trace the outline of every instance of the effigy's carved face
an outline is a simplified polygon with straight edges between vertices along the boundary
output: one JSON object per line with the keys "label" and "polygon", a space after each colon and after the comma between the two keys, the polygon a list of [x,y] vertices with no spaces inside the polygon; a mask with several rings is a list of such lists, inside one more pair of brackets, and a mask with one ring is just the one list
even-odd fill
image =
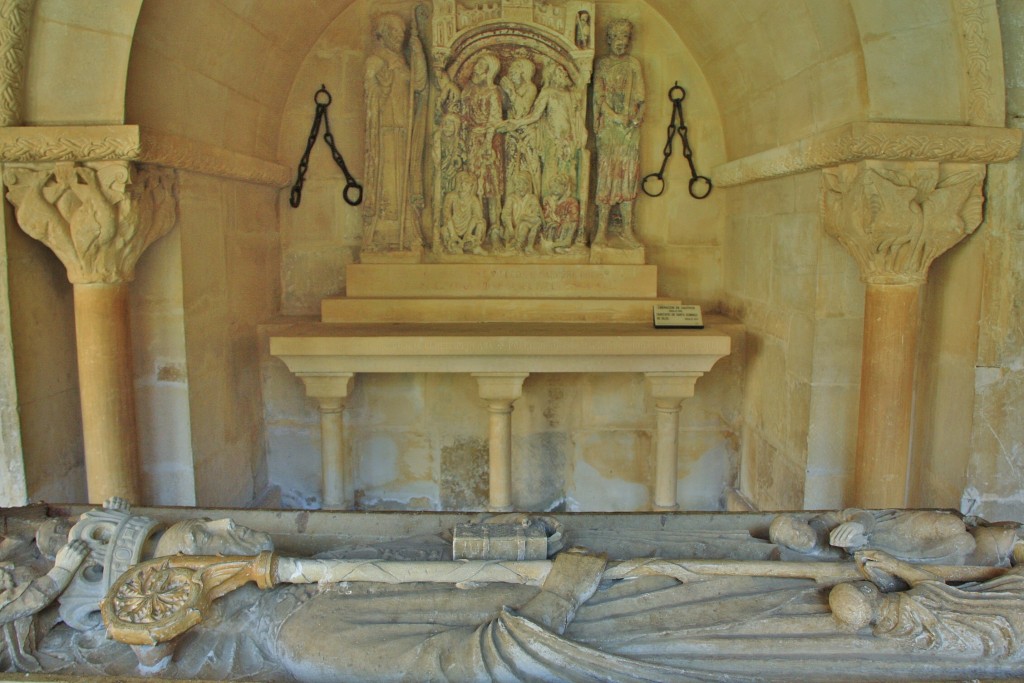
{"label": "effigy's carved face", "polygon": [[211,520],[202,518],[177,523],[164,532],[157,547],[156,555],[161,556],[182,553],[189,555],[255,555],[263,551],[273,549],[273,544],[268,534],[237,525],[230,519]]}
{"label": "effigy's carved face", "polygon": [[872,584],[865,582],[839,584],[831,591],[829,597],[829,605],[835,619],[843,626],[852,630],[858,630],[876,622],[880,611],[883,598],[878,588]]}
{"label": "effigy's carved face", "polygon": [[810,525],[805,522],[786,516],[779,516],[772,524],[770,528],[770,538],[772,542],[800,552],[807,552],[813,550],[817,545],[817,537]]}

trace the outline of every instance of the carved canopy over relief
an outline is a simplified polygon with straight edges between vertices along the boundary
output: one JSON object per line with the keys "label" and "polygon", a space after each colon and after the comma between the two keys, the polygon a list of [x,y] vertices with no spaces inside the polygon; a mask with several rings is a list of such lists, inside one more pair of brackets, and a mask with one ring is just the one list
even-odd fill
{"label": "carved canopy over relief", "polygon": [[[368,201],[365,212],[363,260],[423,260],[423,251],[434,261],[527,260],[589,261],[588,206],[593,203],[587,97],[595,62],[594,2],[586,0],[434,0],[432,6],[420,5],[408,16],[389,14],[376,17],[366,70]],[[637,90],[642,93],[642,80],[637,69]],[[404,41],[387,33],[404,32]],[[380,97],[387,87],[393,96]]]}

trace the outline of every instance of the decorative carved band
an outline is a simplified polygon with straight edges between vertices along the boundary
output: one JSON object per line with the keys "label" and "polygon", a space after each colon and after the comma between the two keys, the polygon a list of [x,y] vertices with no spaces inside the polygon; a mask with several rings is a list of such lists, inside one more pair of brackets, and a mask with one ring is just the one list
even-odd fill
{"label": "decorative carved band", "polygon": [[0,0],[0,126],[16,125],[20,122],[21,112],[22,90],[25,62],[25,47],[30,24],[30,16],[34,0]]}
{"label": "decorative carved band", "polygon": [[986,168],[979,164],[869,162],[845,165],[824,171],[823,217],[825,227],[850,253],[858,263],[863,281],[875,284],[903,284],[924,283],[931,262],[975,230],[982,220],[984,199],[982,188]]}
{"label": "decorative carved band", "polygon": [[985,164],[1007,161],[1016,157],[1021,147],[1022,131],[1014,129],[968,126],[898,123],[855,122],[788,145],[756,154],[721,165],[712,174],[719,186],[736,186],[771,178],[784,176],[822,168],[872,159],[892,161],[917,161]]}
{"label": "decorative carved band", "polygon": [[960,0],[952,4],[956,22],[960,28],[959,32],[965,64],[968,93],[967,109],[969,121],[976,125],[998,125],[1004,116],[1004,102],[995,95],[996,87],[1002,87],[1001,70],[999,78],[993,78],[991,65],[999,63],[992,58],[998,44],[998,17],[995,5],[981,0]]}
{"label": "decorative carved band", "polygon": [[0,161],[26,163],[32,162],[95,161],[113,161],[138,160],[141,152],[138,126],[98,125],[92,126],[17,127],[0,129]]}
{"label": "decorative carved band", "polygon": [[290,171],[282,165],[180,137],[153,132],[134,125],[96,125],[91,126],[17,127],[0,129],[0,161],[21,163],[71,161],[78,162],[109,161],[133,161],[277,187],[286,187],[291,181]]}

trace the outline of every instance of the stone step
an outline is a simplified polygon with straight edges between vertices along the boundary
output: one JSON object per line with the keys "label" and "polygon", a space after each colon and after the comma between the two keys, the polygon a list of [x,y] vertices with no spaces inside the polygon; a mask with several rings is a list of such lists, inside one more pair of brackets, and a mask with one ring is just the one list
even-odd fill
{"label": "stone step", "polygon": [[489,298],[485,299],[389,298],[361,298],[333,297],[322,300],[321,315],[323,323],[383,323],[510,322],[553,323],[564,322],[587,323],[604,322],[653,323],[653,304],[680,304],[678,300],[662,298],[612,299],[558,299],[546,298],[516,299]]}
{"label": "stone step", "polygon": [[637,299],[657,297],[657,265],[561,265],[554,267],[546,265],[500,264],[370,264],[350,264],[346,269],[346,293],[349,298],[452,298],[475,299],[479,297],[497,298],[552,299]]}

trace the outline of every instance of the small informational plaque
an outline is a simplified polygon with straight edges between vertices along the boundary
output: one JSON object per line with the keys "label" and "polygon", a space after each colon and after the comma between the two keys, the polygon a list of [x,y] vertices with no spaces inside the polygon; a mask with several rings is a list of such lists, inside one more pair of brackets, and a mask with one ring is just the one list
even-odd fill
{"label": "small informational plaque", "polygon": [[678,328],[703,329],[704,325],[700,306],[696,305],[666,304],[656,304],[654,308],[654,328]]}

